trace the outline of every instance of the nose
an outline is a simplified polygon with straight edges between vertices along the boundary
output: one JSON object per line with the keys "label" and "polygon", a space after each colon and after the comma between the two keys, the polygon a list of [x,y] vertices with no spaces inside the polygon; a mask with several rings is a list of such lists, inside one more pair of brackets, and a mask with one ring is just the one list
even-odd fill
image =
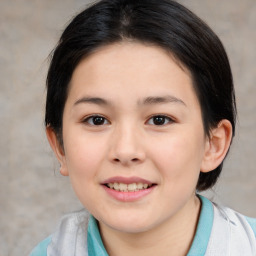
{"label": "nose", "polygon": [[145,151],[143,147],[143,135],[139,133],[137,129],[135,127],[127,126],[125,127],[120,127],[114,131],[113,132],[110,143],[110,148],[109,152],[110,160],[111,162],[121,164],[127,166],[144,162],[146,156]]}

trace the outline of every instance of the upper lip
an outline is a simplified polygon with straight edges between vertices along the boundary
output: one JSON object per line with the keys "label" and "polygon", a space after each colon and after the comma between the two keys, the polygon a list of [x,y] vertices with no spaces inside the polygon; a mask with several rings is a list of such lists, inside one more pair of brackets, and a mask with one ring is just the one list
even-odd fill
{"label": "upper lip", "polygon": [[126,184],[139,183],[151,185],[154,183],[152,182],[147,180],[139,177],[133,176],[134,177],[129,177],[115,176],[117,177],[112,177],[105,180],[100,184],[117,183],[122,183]]}

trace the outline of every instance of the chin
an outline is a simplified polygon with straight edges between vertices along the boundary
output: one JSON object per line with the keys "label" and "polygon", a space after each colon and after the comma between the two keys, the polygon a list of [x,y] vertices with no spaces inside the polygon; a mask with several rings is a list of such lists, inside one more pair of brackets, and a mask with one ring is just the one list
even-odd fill
{"label": "chin", "polygon": [[[146,232],[151,229],[154,225],[151,220],[151,223],[150,223],[144,218],[137,218],[139,217],[134,218],[130,218],[130,215],[125,215],[124,214],[122,218],[114,217],[113,219],[109,220],[103,219],[102,222],[103,223],[107,226],[112,229],[120,232],[134,234],[139,233]],[[126,219],[124,221],[124,216],[128,219]]]}

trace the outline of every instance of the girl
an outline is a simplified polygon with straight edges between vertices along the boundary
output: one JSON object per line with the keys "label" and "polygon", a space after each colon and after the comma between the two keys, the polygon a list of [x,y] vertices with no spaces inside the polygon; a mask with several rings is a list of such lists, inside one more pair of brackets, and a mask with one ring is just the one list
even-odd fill
{"label": "girl", "polygon": [[56,232],[38,245],[30,255],[65,256],[75,256],[180,255],[198,256],[202,255],[221,256],[256,255],[256,221],[227,208],[218,206],[196,193],[208,189],[216,183],[235,132],[236,107],[232,76],[228,59],[221,42],[208,26],[183,6],[171,0],[102,0],[77,15],[64,31],[53,54],[47,78],[47,93],[45,123],[48,140],[61,166],[60,171],[62,175],[69,176],[73,187],[79,199],[90,214],[85,211],[73,213],[63,218]]}

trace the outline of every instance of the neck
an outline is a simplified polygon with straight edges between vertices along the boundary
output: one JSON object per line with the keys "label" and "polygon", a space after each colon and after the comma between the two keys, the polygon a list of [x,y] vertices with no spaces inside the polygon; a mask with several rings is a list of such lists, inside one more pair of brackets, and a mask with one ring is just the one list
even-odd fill
{"label": "neck", "polygon": [[110,256],[119,256],[138,255],[142,256],[165,255],[172,255],[183,256],[187,254],[193,241],[200,212],[200,200],[196,197],[191,200],[174,216],[172,218],[152,229],[141,233],[127,233],[114,230],[101,223],[100,224],[100,230],[103,242],[107,251]]}

